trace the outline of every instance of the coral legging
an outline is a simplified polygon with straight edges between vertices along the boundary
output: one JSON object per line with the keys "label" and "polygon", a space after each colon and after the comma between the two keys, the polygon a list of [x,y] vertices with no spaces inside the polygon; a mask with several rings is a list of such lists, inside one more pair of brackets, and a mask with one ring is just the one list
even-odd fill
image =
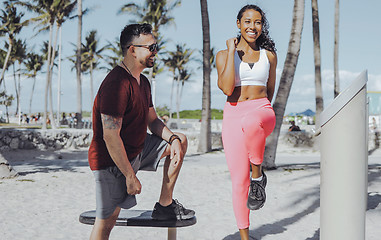
{"label": "coral legging", "polygon": [[224,109],[223,119],[222,136],[223,144],[228,167],[231,175],[232,187],[232,195],[233,207],[237,223],[238,229],[244,229],[249,227],[249,210],[246,205],[250,183],[250,162],[256,165],[260,165],[263,161],[263,157],[265,148],[266,137],[273,131],[275,124],[275,115],[268,98],[257,99],[234,103],[226,102]]}

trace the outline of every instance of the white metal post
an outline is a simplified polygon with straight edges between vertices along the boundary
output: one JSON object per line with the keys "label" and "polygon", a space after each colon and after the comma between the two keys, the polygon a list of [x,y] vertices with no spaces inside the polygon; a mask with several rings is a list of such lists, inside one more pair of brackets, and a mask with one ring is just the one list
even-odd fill
{"label": "white metal post", "polygon": [[366,90],[366,86],[367,76],[365,71],[349,88],[337,97],[331,106],[322,113],[321,148],[321,164],[320,221],[320,240],[336,240],[340,239],[351,240],[365,240],[365,216],[367,201],[367,175],[368,155],[367,142],[368,120]]}

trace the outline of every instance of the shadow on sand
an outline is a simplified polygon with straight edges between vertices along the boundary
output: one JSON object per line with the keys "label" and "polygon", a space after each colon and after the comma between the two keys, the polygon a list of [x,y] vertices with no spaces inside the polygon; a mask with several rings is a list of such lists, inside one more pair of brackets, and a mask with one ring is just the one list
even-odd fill
{"label": "shadow on sand", "polygon": [[[302,211],[291,216],[275,222],[270,224],[265,224],[257,227],[253,230],[250,230],[250,235],[251,239],[259,240],[266,236],[279,234],[287,231],[287,227],[299,221],[304,217],[311,213],[315,212],[319,208],[320,204],[320,186],[316,186],[309,191],[310,192],[305,192],[295,201],[290,205],[295,205],[299,204],[303,202],[307,199],[313,199],[310,205]],[[310,166],[302,165],[297,166],[293,165],[285,165],[285,170],[296,168],[300,170],[301,167],[306,168],[315,168],[318,166],[315,164],[311,164]],[[234,233],[234,234],[226,236],[223,240],[240,240],[240,236],[239,232]],[[316,229],[315,234],[307,239],[312,240],[319,240],[319,229]],[[294,181],[305,181],[304,178],[309,178],[313,175],[317,175],[314,172],[312,175],[300,177],[301,178],[294,179]]]}
{"label": "shadow on sand", "polygon": [[[320,185],[317,186],[310,190],[312,191],[301,194],[297,201],[293,202],[294,205],[299,204],[310,198],[314,199],[310,205],[302,211],[291,216],[270,224],[267,224],[256,227],[254,230],[250,230],[250,235],[251,239],[259,240],[266,236],[279,234],[287,231],[287,227],[299,221],[305,217],[309,214],[315,212],[320,206]],[[368,184],[381,184],[381,164],[373,164],[368,166]],[[368,192],[368,198],[367,211],[376,209],[381,203],[381,194],[374,192]],[[303,165],[283,165],[282,167],[286,170],[293,170],[291,169],[303,170],[303,168],[319,168],[319,164],[313,163],[315,164]],[[240,235],[238,231],[235,233],[227,236],[222,240],[240,240]],[[315,229],[314,235],[306,238],[306,240],[319,240],[320,236],[320,228]],[[294,180],[297,181],[303,181],[303,178],[309,178],[306,176]]]}
{"label": "shadow on sand", "polygon": [[60,151],[46,150],[42,151],[30,150],[18,150],[6,152],[2,153],[3,156],[13,168],[17,171],[20,176],[24,176],[29,174],[53,172],[63,171],[80,172],[79,167],[88,167],[89,165],[87,159],[87,149],[75,149],[77,150],[65,151]]}

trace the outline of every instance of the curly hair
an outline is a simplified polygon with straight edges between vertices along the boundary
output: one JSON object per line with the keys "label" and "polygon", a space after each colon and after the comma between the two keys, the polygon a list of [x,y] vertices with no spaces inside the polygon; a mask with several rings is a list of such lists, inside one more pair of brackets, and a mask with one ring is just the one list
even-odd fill
{"label": "curly hair", "polygon": [[146,35],[148,34],[152,34],[152,27],[150,24],[144,23],[142,24],[132,24],[125,26],[121,33],[120,38],[120,44],[123,54],[124,55],[125,55],[128,48],[132,43],[132,42],[135,38],[140,36],[140,34]]}
{"label": "curly hair", "polygon": [[[275,44],[274,42],[269,35],[269,24],[265,15],[261,8],[256,5],[249,4],[242,7],[237,16],[237,20],[240,21],[245,11],[250,10],[254,10],[260,13],[262,17],[262,32],[261,34],[256,41],[256,44],[260,47],[272,52],[276,52]],[[241,35],[240,34],[238,37],[239,41],[241,37]]]}

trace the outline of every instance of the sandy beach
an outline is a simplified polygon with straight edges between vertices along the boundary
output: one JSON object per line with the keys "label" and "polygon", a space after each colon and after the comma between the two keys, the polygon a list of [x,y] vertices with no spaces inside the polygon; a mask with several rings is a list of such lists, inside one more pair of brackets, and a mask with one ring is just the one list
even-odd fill
{"label": "sandy beach", "polygon": [[[58,151],[48,151],[26,150],[9,151],[2,154],[20,175],[16,178],[8,179],[0,179],[0,225],[1,239],[7,240],[42,239],[88,239],[92,226],[78,223],[79,214],[87,210],[95,209],[95,193],[93,177],[87,163],[87,149],[66,149]],[[250,219],[250,235],[252,239],[270,239],[315,240],[319,239],[320,211],[319,203],[320,179],[320,153],[311,149],[293,148],[279,145],[276,160],[278,168],[268,172],[267,201],[265,207],[259,211],[251,212]],[[232,240],[239,239],[231,203],[231,183],[223,150],[205,154],[187,154],[175,190],[174,196],[187,207],[196,210],[197,224],[190,227],[177,229],[178,239]],[[381,203],[381,150],[377,149],[369,157],[368,207],[366,214],[366,240],[377,240],[381,235]],[[142,183],[142,192],[138,197],[138,204],[135,209],[151,210],[158,197],[161,185],[162,163],[157,172],[139,172],[138,177]],[[109,239],[166,239],[167,229],[153,228],[115,227]]]}

